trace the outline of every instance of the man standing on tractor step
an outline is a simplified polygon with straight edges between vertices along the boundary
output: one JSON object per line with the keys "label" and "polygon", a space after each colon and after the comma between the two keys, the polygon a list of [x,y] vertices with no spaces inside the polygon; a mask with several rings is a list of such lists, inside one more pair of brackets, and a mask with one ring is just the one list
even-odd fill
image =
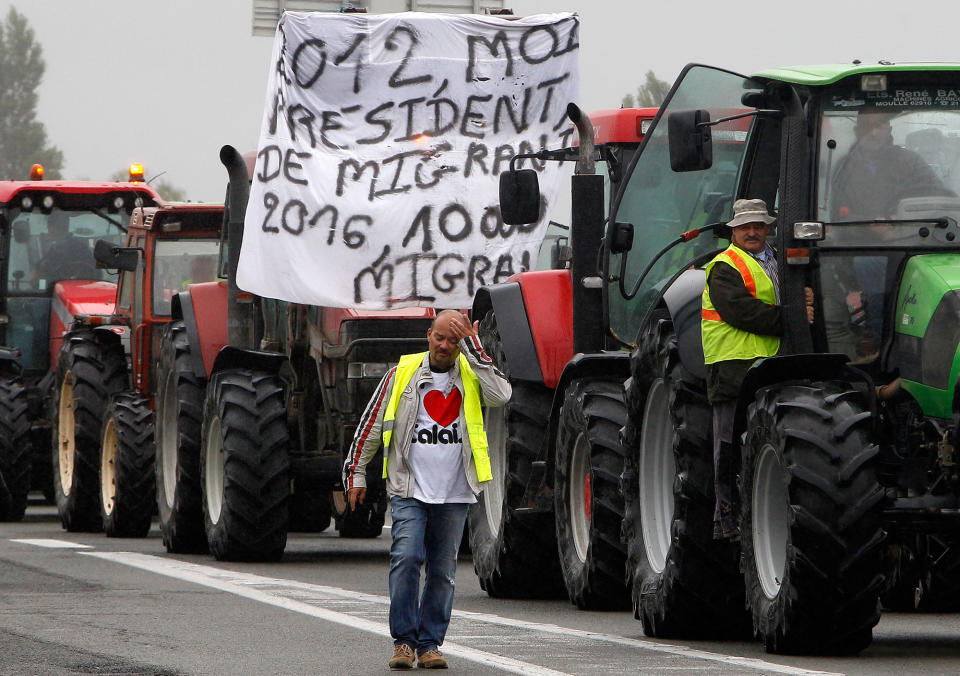
{"label": "man standing on tractor step", "polygon": [[[731,245],[706,264],[707,281],[702,297],[702,341],[707,379],[707,393],[713,408],[713,428],[714,482],[716,501],[714,516],[714,539],[734,539],[738,536],[737,521],[733,506],[736,467],[732,438],[735,412],[740,386],[748,369],[759,358],[775,355],[779,348],[782,331],[777,265],[774,252],[766,240],[775,218],[769,215],[765,201],[759,199],[739,199],[733,205],[733,219],[728,222]],[[806,294],[808,321],[813,317],[813,291],[808,288]]]}
{"label": "man standing on tractor step", "polygon": [[[343,471],[349,507],[354,510],[365,498],[365,467],[382,444],[384,451],[384,475],[391,504],[392,538],[389,579],[390,627],[395,647],[388,666],[396,670],[413,668],[415,651],[419,668],[447,668],[447,663],[439,651],[451,617],[458,550],[470,504],[474,503],[483,483],[492,479],[481,406],[503,406],[512,395],[509,382],[484,352],[477,335],[478,321],[473,324],[459,311],[447,310],[438,313],[427,332],[429,352],[401,356],[398,365],[385,374],[359,422]],[[424,563],[426,575],[422,597],[419,593],[420,570]]]}

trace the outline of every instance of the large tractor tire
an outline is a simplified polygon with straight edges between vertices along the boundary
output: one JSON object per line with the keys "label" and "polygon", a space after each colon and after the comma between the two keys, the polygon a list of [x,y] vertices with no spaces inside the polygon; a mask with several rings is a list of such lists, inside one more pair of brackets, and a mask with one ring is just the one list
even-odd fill
{"label": "large tractor tire", "polygon": [[768,652],[798,654],[856,654],[872,642],[872,628],[880,618],[879,596],[883,588],[881,506],[883,491],[877,482],[874,460],[878,450],[870,437],[871,417],[862,394],[843,381],[769,386],[759,390],[748,411],[747,434],[742,450],[741,524],[744,578],[755,629],[763,639]]}
{"label": "large tractor tire", "polygon": [[149,532],[156,503],[154,462],[155,454],[153,413],[148,399],[137,392],[133,391],[113,395],[105,413],[101,437],[101,465],[100,478],[103,527],[107,537],[145,537]]}
{"label": "large tractor tire", "polygon": [[621,486],[625,504],[624,532],[627,543],[627,574],[631,589],[635,617],[643,622],[644,634],[655,637],[703,639],[741,638],[749,633],[749,617],[745,611],[743,586],[738,565],[738,548],[734,543],[713,540],[714,486],[713,482],[712,413],[705,392],[705,384],[686,369],[679,358],[676,335],[671,320],[660,317],[651,324],[631,358],[631,377],[625,384],[629,417],[622,436],[628,455]]}
{"label": "large tractor tire", "polygon": [[162,336],[157,374],[158,392],[155,400],[156,414],[156,453],[155,468],[158,516],[164,546],[169,553],[205,553],[208,549],[204,523],[200,474],[201,432],[206,381],[194,372],[191,362],[191,347],[183,321],[174,321],[167,325]]}
{"label": "large tractor tire", "polygon": [[[476,504],[471,506],[468,519],[474,567],[482,588],[492,597],[517,598],[563,598],[565,588],[558,558],[554,514],[541,508],[531,513],[518,512],[526,484],[530,480],[541,444],[546,434],[553,391],[539,384],[510,380],[513,390],[511,400],[503,407],[486,408],[484,414],[493,478],[481,493]],[[480,337],[485,350],[503,373],[509,378],[509,366],[503,353],[495,315],[490,311],[481,322]]]}
{"label": "large tractor tire", "polygon": [[70,532],[100,532],[103,528],[100,501],[100,451],[102,420],[111,396],[127,388],[128,380],[126,359],[118,336],[109,332],[82,330],[65,335],[58,363],[52,410],[52,450],[54,474],[54,490],[58,511],[63,527]]}
{"label": "large tractor tire", "polygon": [[21,521],[26,509],[31,480],[32,448],[30,441],[30,424],[26,389],[21,379],[17,377],[1,377],[0,382],[0,521]]}
{"label": "large tractor tire", "polygon": [[560,413],[554,480],[554,491],[557,538],[561,567],[568,595],[577,608],[589,610],[628,609],[630,597],[624,581],[626,550],[620,538],[624,507],[619,485],[624,463],[624,451],[619,439],[619,431],[627,419],[622,382],[581,379],[569,383]]}
{"label": "large tractor tire", "polygon": [[289,441],[282,383],[275,375],[248,369],[230,369],[217,374],[208,391],[203,415],[201,475],[205,529],[210,551],[219,560],[252,561],[276,561],[282,557],[287,538],[290,489]]}

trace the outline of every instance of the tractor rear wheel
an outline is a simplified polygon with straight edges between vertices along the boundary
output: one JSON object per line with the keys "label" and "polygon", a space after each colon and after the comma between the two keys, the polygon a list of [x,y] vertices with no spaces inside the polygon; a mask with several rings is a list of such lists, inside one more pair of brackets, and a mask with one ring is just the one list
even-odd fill
{"label": "tractor rear wheel", "polygon": [[30,441],[30,424],[26,389],[20,377],[1,377],[0,382],[0,521],[21,521],[26,509],[31,480],[32,448]]}
{"label": "tractor rear wheel", "polygon": [[101,431],[103,416],[111,396],[127,387],[127,363],[119,338],[113,332],[82,330],[66,334],[59,358],[53,402],[52,443],[54,490],[58,511],[63,527],[70,532],[100,532],[103,527],[100,504],[100,488],[99,484]]}
{"label": "tractor rear wheel", "polygon": [[742,450],[741,525],[744,577],[755,630],[763,638],[767,652],[799,654],[856,654],[872,642],[872,628],[880,618],[879,597],[883,587],[881,505],[884,494],[877,481],[874,460],[878,451],[870,436],[871,415],[862,394],[846,382],[827,382],[768,386],[759,390],[748,411],[747,434]]}
{"label": "tractor rear wheel", "polygon": [[714,487],[711,435],[712,417],[703,382],[686,369],[679,358],[676,335],[671,320],[660,317],[651,324],[631,358],[631,377],[625,385],[629,417],[622,436],[628,455],[621,488],[625,502],[624,532],[627,540],[628,561],[627,566],[635,617],[642,621],[645,635],[664,638],[740,638],[749,632],[749,618],[745,611],[737,545],[713,540]]}
{"label": "tractor rear wheel", "polygon": [[623,499],[618,489],[624,461],[624,452],[619,440],[619,431],[626,421],[623,387],[621,382],[580,379],[569,383],[561,410],[557,442],[554,489],[557,539],[561,566],[568,595],[577,608],[592,610],[622,609],[629,607],[630,596],[624,582],[626,551],[620,538],[623,515]]}
{"label": "tractor rear wheel", "polygon": [[282,383],[273,374],[247,369],[230,369],[217,374],[208,390],[203,416],[201,477],[205,528],[210,550],[218,560],[257,561],[276,561],[282,557],[287,538],[290,485],[289,441]]}
{"label": "tractor rear wheel", "polygon": [[156,502],[155,493],[154,459],[155,453],[153,415],[149,405],[149,399],[134,391],[114,395],[105,413],[101,439],[101,470],[100,474],[102,518],[105,534],[109,537],[145,537],[149,531]]}
{"label": "tractor rear wheel", "polygon": [[204,525],[200,471],[201,428],[206,383],[205,378],[195,373],[192,363],[193,354],[184,323],[175,320],[166,326],[161,339],[160,355],[157,373],[158,390],[156,398],[156,455],[155,466],[158,514],[164,546],[169,553],[205,553],[208,549]]}
{"label": "tractor rear wheel", "polygon": [[[552,511],[541,508],[531,513],[518,513],[527,482],[531,479],[540,446],[546,434],[553,391],[539,384],[510,380],[513,390],[511,399],[505,406],[485,409],[484,417],[493,477],[469,511],[470,546],[473,556],[474,567],[482,588],[492,597],[529,598],[562,598],[564,589],[557,548],[554,516]],[[485,351],[509,379],[509,364],[505,361],[495,314],[491,311],[486,314],[480,326],[480,337]]]}

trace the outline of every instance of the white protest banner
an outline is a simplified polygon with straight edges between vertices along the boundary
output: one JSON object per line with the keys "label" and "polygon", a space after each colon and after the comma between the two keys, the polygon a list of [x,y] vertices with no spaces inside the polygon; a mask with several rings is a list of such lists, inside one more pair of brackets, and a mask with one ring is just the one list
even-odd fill
{"label": "white protest banner", "polygon": [[504,225],[499,211],[498,182],[514,155],[570,145],[576,136],[564,113],[568,103],[579,99],[579,17],[566,12],[511,20],[494,16],[411,13],[377,15],[285,12],[277,29],[258,154],[247,211],[237,279],[239,287],[262,296],[307,304],[375,310],[409,306],[469,307],[478,286],[498,282],[533,266],[562,177],[559,163],[518,159],[518,167],[539,170],[542,206],[540,222],[523,226]]}

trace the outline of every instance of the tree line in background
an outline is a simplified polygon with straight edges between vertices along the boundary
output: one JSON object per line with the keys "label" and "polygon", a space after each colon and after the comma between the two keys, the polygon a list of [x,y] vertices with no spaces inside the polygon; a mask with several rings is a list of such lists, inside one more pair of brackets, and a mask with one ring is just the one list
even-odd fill
{"label": "tree line in background", "polygon": [[[30,168],[37,163],[44,165],[46,179],[63,179],[64,155],[59,148],[49,142],[44,125],[37,118],[37,92],[46,68],[41,45],[36,41],[35,34],[24,15],[12,7],[0,24],[0,112],[0,180],[25,180],[29,178]],[[187,199],[184,191],[166,182],[160,182],[154,186],[166,200],[181,201]],[[128,179],[127,170],[122,169],[109,179],[113,181],[123,181]]]}
{"label": "tree line in background", "polygon": [[652,70],[648,70],[645,77],[645,82],[637,87],[636,97],[632,94],[627,94],[622,98],[621,106],[626,108],[641,107],[659,107],[664,100],[670,89],[670,84],[657,78]]}

